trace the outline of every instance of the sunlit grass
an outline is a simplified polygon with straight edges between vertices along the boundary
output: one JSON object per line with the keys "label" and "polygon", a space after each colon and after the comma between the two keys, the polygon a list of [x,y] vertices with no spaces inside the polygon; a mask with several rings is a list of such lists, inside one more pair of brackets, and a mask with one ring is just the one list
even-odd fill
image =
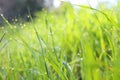
{"label": "sunlit grass", "polygon": [[79,79],[86,80],[119,80],[120,76],[119,74],[120,72],[120,64],[119,60],[120,52],[119,50],[120,46],[120,37],[119,39],[120,33],[119,22],[117,17],[118,15],[116,11],[116,10],[111,9],[97,10],[90,7],[78,5],[78,6],[82,8],[80,10],[76,10],[69,4],[65,4],[59,9],[60,11],[57,10],[53,12],[49,12],[49,13],[45,11],[37,13],[36,14],[37,18],[30,21],[32,22],[26,22],[25,24],[17,23],[13,25],[9,24],[6,20],[6,26],[0,29],[0,80],[81,80]]}

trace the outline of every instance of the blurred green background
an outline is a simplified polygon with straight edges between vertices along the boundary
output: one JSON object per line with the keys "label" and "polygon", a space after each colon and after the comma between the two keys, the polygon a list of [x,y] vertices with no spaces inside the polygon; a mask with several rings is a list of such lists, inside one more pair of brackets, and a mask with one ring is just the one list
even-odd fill
{"label": "blurred green background", "polygon": [[12,24],[5,19],[5,25],[0,27],[0,80],[119,80],[120,78],[120,49],[120,12],[119,14],[120,5],[119,3],[110,7],[107,7],[106,4],[100,4],[98,8],[96,9],[90,6],[78,5],[74,5],[78,8],[74,8],[71,4],[67,2],[63,2],[60,7],[52,11],[48,11],[44,10],[35,13],[35,19],[30,16],[30,21],[26,22],[19,22]]}

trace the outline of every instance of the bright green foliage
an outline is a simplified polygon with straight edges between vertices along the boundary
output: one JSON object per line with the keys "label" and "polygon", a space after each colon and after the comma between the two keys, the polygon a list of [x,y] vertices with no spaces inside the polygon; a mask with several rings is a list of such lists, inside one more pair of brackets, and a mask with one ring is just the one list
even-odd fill
{"label": "bright green foliage", "polygon": [[69,4],[64,4],[60,9],[53,12],[48,12],[44,11],[42,12],[36,13],[37,18],[33,21],[31,17],[31,22],[27,22],[24,24],[18,23],[14,25],[9,24],[6,20],[7,24],[6,27],[4,27],[0,28],[0,36],[2,37],[4,33],[6,33],[5,34],[0,43],[0,80],[119,80],[120,78],[120,29],[118,16],[120,16],[120,15],[117,11],[117,8],[112,9],[94,9],[90,7],[78,5],[79,9],[75,9]]}

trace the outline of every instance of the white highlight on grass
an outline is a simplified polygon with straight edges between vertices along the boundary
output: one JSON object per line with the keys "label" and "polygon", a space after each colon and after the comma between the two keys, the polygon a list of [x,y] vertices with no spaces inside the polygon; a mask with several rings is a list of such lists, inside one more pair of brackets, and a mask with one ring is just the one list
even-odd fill
{"label": "white highlight on grass", "polygon": [[117,2],[117,0],[68,0],[73,4],[77,4],[86,5],[90,6],[89,5],[93,7],[97,7],[98,4],[103,2],[104,4],[104,2],[110,5],[115,5]]}
{"label": "white highlight on grass", "polygon": [[77,4],[90,6],[94,8],[96,8],[97,7],[99,3],[105,3],[103,2],[108,3],[106,4],[111,6],[112,5],[116,5],[118,0],[54,0],[54,5],[58,7],[60,5],[60,1],[64,1],[69,2],[72,4]]}
{"label": "white highlight on grass", "polygon": [[53,4],[55,8],[59,7],[61,3],[60,0],[54,0],[54,3]]}

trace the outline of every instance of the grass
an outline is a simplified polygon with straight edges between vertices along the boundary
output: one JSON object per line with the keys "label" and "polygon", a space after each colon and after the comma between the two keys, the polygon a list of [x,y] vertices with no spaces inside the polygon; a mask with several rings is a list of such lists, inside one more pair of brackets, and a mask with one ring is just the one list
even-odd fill
{"label": "grass", "polygon": [[118,16],[120,15],[117,11],[118,7],[109,9],[104,8],[98,9],[94,9],[90,7],[78,5],[80,7],[80,11],[73,8],[70,4],[65,3],[60,9],[53,12],[46,13],[48,12],[45,11],[36,13],[36,19],[32,20],[31,18],[31,22],[21,23],[17,23],[13,25],[9,24],[5,19],[8,25],[5,26],[0,28],[0,64],[0,80],[119,80],[120,78],[120,61],[120,49],[119,51],[120,45],[120,33],[119,18]]}

